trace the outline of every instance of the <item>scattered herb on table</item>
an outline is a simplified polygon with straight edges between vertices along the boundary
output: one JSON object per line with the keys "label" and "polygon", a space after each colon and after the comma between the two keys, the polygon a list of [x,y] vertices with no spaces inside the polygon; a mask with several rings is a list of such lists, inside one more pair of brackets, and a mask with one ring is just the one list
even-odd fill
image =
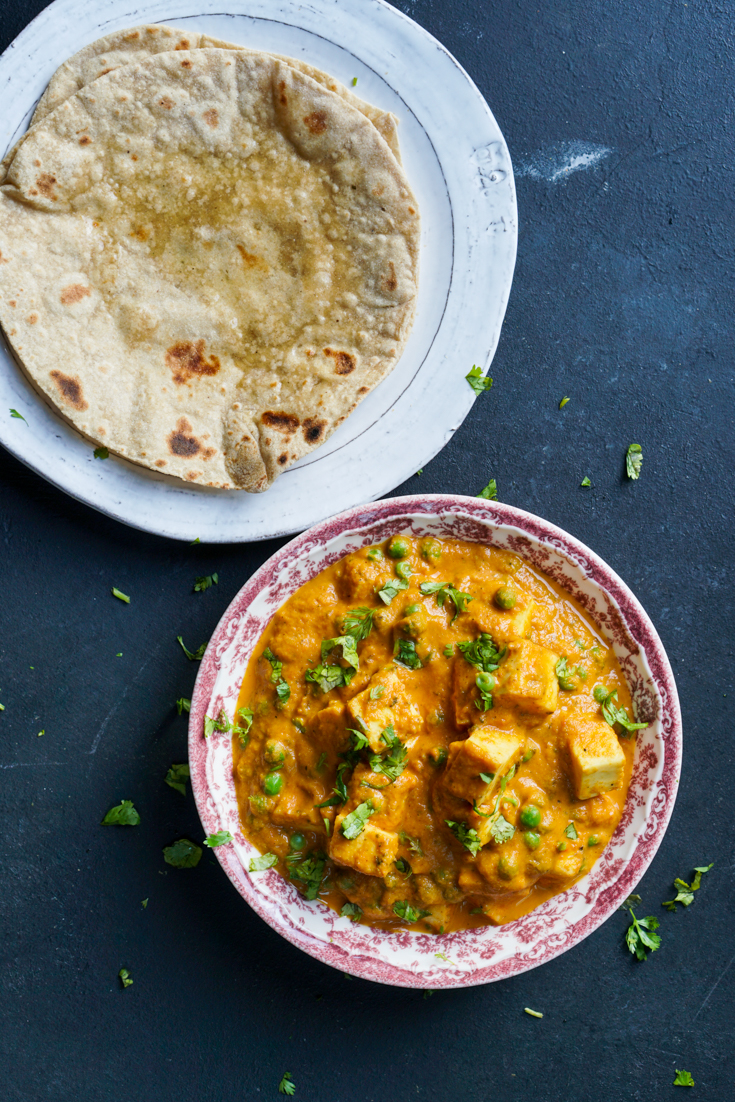
{"label": "scattered herb on table", "polygon": [[629,444],[626,454],[626,471],[629,479],[636,480],[640,477],[642,466],[642,448],[638,443]]}
{"label": "scattered herb on table", "polygon": [[118,589],[116,587],[112,587],[111,592],[113,596],[114,596],[126,604],[130,604],[130,597],[123,593]]}
{"label": "scattered herb on table", "polygon": [[581,487],[589,488],[592,485],[589,477],[585,476],[580,484]]}
{"label": "scattered herb on table", "polygon": [[497,487],[495,479],[491,479],[483,490],[477,495],[478,498],[489,500],[497,500]]}
{"label": "scattered herb on table", "polygon": [[194,585],[194,592],[203,592],[212,586],[218,584],[218,573],[214,573],[207,576],[196,577]]}
{"label": "scattered herb on table", "polygon": [[95,451],[93,454],[95,459],[105,460],[109,458],[109,451],[105,446],[101,446],[93,450]]}
{"label": "scattered herb on table", "polygon": [[[296,1087],[289,1072],[285,1072],[278,1086],[279,1093],[289,1096],[293,1096],[295,1093]],[[356,77],[353,83],[356,83]]]}
{"label": "scattered herb on table", "polygon": [[623,903],[618,909],[621,911],[627,911],[632,906],[638,906],[642,903],[642,899],[640,895],[634,893],[629,895]]}
{"label": "scattered herb on table", "polygon": [[41,729],[43,730],[39,731],[37,737],[42,737],[44,734],[45,736],[45,729]]}
{"label": "scattered herb on table", "polygon": [[186,781],[190,776],[190,768],[188,763],[171,764],[168,770],[165,779],[165,783],[182,794],[186,796]]}
{"label": "scattered herb on table", "polygon": [[566,397],[563,397],[559,404],[559,409],[563,409],[568,402],[570,401],[570,397],[564,396]]}
{"label": "scattered herb on table", "polygon": [[655,917],[651,916],[637,920],[631,905],[627,909],[632,921],[625,935],[626,944],[630,952],[640,961],[647,959],[648,952],[656,951],[661,946],[661,937],[655,932],[659,927],[659,922]]}
{"label": "scattered herb on table", "polygon": [[177,714],[180,715],[185,711],[190,714],[191,706],[191,699],[182,697],[178,698],[176,702]]}
{"label": "scattered herb on table", "polygon": [[184,644],[182,636],[180,634],[177,639],[186,656],[190,660],[200,661],[202,659],[206,649],[207,644],[205,643],[201,644],[194,652],[190,651]]}
{"label": "scattered herb on table", "polygon": [[529,1015],[536,1018],[541,1019],[544,1017],[543,1013],[532,1010],[531,1008],[525,1007],[524,1012]]}
{"label": "scattered herb on table", "polygon": [[118,974],[119,978],[120,978],[123,989],[133,985],[133,981],[128,970],[124,968],[121,968]]}
{"label": "scattered herb on table", "polygon": [[693,1087],[695,1084],[690,1071],[675,1069],[675,1078],[672,1085],[678,1086]]}
{"label": "scattered herb on table", "polygon": [[353,77],[352,82],[352,87],[356,87],[358,82],[358,78],[357,77]]}
{"label": "scattered herb on table", "polygon": [[694,894],[700,887],[702,875],[710,871],[714,864],[711,864],[705,867],[694,867],[695,874],[691,884],[686,883],[682,878],[675,878],[674,885],[677,890],[677,896],[672,900],[666,901],[661,905],[671,911],[676,911],[676,904],[679,903],[686,908],[694,901]]}
{"label": "scattered herb on table", "polygon": [[594,687],[593,694],[595,701],[600,704],[605,721],[614,728],[617,723],[623,728],[625,732],[630,733],[647,727],[649,723],[638,723],[631,721],[625,708],[618,705],[617,700],[617,689],[609,692],[604,685],[599,684]]}
{"label": "scattered herb on table", "polygon": [[192,541],[190,541],[190,546],[200,545],[200,541],[201,543],[199,536]]}
{"label": "scattered herb on table", "polygon": [[340,827],[341,832],[347,840],[353,840],[359,836],[363,831],[368,820],[376,811],[371,799],[360,804],[342,820]]}
{"label": "scattered herb on table", "polygon": [[123,800],[120,804],[110,809],[101,822],[101,825],[109,825],[132,826],[137,825],[141,822],[139,814],[130,800]]}
{"label": "scattered herb on table", "polygon": [[478,396],[485,391],[489,390],[493,384],[492,378],[484,376],[480,367],[474,364],[470,371],[465,377],[470,386],[474,392]]}
{"label": "scattered herb on table", "polygon": [[147,898],[141,901],[141,906],[143,909],[147,909],[149,899],[147,896]]}
{"label": "scattered herb on table", "polygon": [[187,838],[180,838],[170,846],[164,847],[163,852],[166,863],[177,868],[192,868],[197,866],[202,856],[202,849]]}
{"label": "scattered herb on table", "polygon": [[409,924],[414,924],[421,918],[430,915],[431,911],[412,906],[408,901],[398,900],[393,905],[393,910],[397,917]]}
{"label": "scattered herb on table", "polygon": [[222,845],[231,843],[234,840],[232,835],[228,830],[223,830],[212,834],[207,837],[204,842],[204,845],[211,849]]}
{"label": "scattered herb on table", "polygon": [[0,711],[4,711],[5,710],[5,706],[1,703],[0,704]]}
{"label": "scattered herb on table", "polygon": [[421,593],[425,595],[435,595],[437,603],[442,608],[446,600],[450,600],[454,604],[455,612],[450,624],[453,624],[459,615],[466,610],[468,603],[474,599],[469,593],[462,592],[449,583],[435,582],[426,582],[419,585]]}
{"label": "scattered herb on table", "polygon": [[278,857],[274,854],[268,852],[250,860],[249,866],[249,872],[253,872],[264,871],[273,867],[278,863]]}
{"label": "scattered herb on table", "polygon": [[20,414],[17,410],[11,408],[9,412],[10,412],[11,418],[19,419],[23,420],[27,425],[28,423],[24,416]]}

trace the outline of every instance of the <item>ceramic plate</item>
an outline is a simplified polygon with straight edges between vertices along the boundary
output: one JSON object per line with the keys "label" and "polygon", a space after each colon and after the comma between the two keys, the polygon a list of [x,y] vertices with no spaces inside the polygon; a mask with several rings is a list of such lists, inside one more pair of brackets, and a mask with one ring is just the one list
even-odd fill
{"label": "ceramic plate", "polygon": [[[193,696],[189,730],[189,758],[193,790],[206,835],[228,829],[235,841],[213,850],[238,891],[265,921],[300,949],[344,972],[396,986],[439,988],[483,984],[533,968],[571,948],[598,927],[634,889],[659,847],[673,808],[680,772],[682,741],[681,719],[673,674],[659,637],[637,599],[609,567],[578,540],[543,520],[510,506],[457,496],[428,496],[396,498],[349,510],[297,537],[271,557],[241,590],[219,623],[203,659]],[[233,779],[231,737],[217,733],[203,740],[204,715],[217,716],[223,707],[232,718],[247,662],[271,616],[300,585],[349,552],[399,532],[470,540],[511,549],[557,581],[580,602],[613,646],[632,693],[636,714],[651,724],[637,735],[634,769],[623,817],[612,839],[588,876],[513,923],[438,936],[409,932],[388,933],[353,923],[318,902],[307,902],[274,870],[248,875],[249,860],[258,852],[241,834]]]}
{"label": "ceramic plate", "polygon": [[[407,348],[393,373],[371,394],[321,448],[284,473],[265,495],[217,491],[176,482],[117,458],[94,460],[93,447],[38,397],[4,344],[0,341],[0,442],[35,471],[78,499],[135,527],[179,539],[226,542],[259,540],[302,530],[336,511],[385,494],[429,460],[442,448],[470,410],[475,395],[463,378],[475,362],[486,369],[494,355],[511,285],[517,238],[515,191],[509,154],[499,127],[475,85],[448,52],[414,22],[380,0],[312,0],[306,5],[293,0],[145,0],[139,5],[126,0],[56,0],[30,24],[0,59],[3,112],[0,121],[0,150],[6,150],[26,128],[35,104],[58,65],[84,45],[119,28],[155,21],[203,31],[233,42],[305,59],[349,84],[358,77],[356,91],[368,101],[397,114],[404,165],[419,202],[422,219],[420,286],[416,321]],[[28,422],[9,417],[10,407],[19,411]]]}

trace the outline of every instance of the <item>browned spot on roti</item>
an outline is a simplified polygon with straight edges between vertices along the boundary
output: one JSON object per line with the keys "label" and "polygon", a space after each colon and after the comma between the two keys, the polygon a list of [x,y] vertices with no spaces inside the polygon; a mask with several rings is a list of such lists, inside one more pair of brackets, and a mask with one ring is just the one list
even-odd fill
{"label": "browned spot on roti", "polygon": [[8,260],[2,256],[2,254],[0,251],[0,264],[4,263],[8,263]]}
{"label": "browned spot on roti", "polygon": [[304,117],[303,121],[312,134],[320,134],[327,130],[327,115],[325,111],[317,110]]}
{"label": "browned spot on roti", "polygon": [[335,363],[335,373],[342,376],[350,374],[357,367],[355,357],[348,353],[343,351],[336,351],[329,348],[324,348],[323,351],[325,355],[334,359]]}
{"label": "browned spot on roti", "polygon": [[113,68],[108,68],[101,70],[102,71],[98,74],[98,78],[104,75],[106,75],[113,71]]}
{"label": "browned spot on roti", "polygon": [[131,158],[133,161],[137,161],[138,159],[138,158],[137,154],[133,154],[132,153]]}
{"label": "browned spot on roti", "polygon": [[149,236],[149,231],[145,227],[139,226],[131,231],[130,235],[142,241],[146,241]]}
{"label": "browned spot on roti", "polygon": [[241,255],[245,267],[249,269],[260,268],[266,271],[269,270],[268,265],[262,258],[248,252],[243,245],[237,244],[237,248]]}
{"label": "browned spot on roti", "polygon": [[287,98],[285,94],[285,88],[286,86],[284,81],[280,81],[278,86],[279,92],[279,101],[283,106],[287,105]]}
{"label": "browned spot on roti", "polygon": [[278,458],[278,463],[282,465],[286,463],[288,459],[288,457],[287,453],[282,453]]}
{"label": "browned spot on roti", "polygon": [[40,193],[52,200],[56,200],[56,197],[53,192],[53,188],[57,181],[55,177],[47,173],[43,173],[36,179],[36,185]]}
{"label": "browned spot on roti", "polygon": [[164,96],[159,102],[160,106],[167,110],[171,110],[174,105],[173,101],[167,96]]}
{"label": "browned spot on roti", "polygon": [[327,423],[314,417],[304,419],[303,428],[303,434],[306,441],[311,444],[317,443],[322,436]]}
{"label": "browned spot on roti", "polygon": [[187,50],[190,48],[190,44],[188,40],[183,37],[177,45],[176,44],[175,50]]}
{"label": "browned spot on roti", "polygon": [[267,426],[271,427],[284,434],[291,434],[299,427],[300,421],[296,415],[278,411],[265,411],[262,416],[262,423]]}
{"label": "browned spot on roti", "polygon": [[202,472],[198,471],[189,471],[184,475],[185,479],[190,481],[194,481],[200,477],[201,477]]}
{"label": "browned spot on roti", "polygon": [[74,377],[68,376],[57,370],[53,370],[50,374],[56,385],[63,400],[80,412],[88,409],[88,404],[83,396],[81,383],[78,377]]}
{"label": "browned spot on roti", "polygon": [[88,135],[83,135],[79,140],[79,145],[85,146],[91,144],[92,140]]}
{"label": "browned spot on roti", "polygon": [[11,300],[10,299],[9,304],[12,308],[14,308],[18,305],[17,304],[16,300]]}
{"label": "browned spot on roti", "polygon": [[384,283],[385,289],[390,292],[392,292],[396,290],[398,283],[393,262],[389,261],[390,275],[385,278]]}
{"label": "browned spot on roti", "polygon": [[201,339],[195,342],[189,341],[178,342],[166,351],[166,365],[171,369],[174,381],[179,384],[185,384],[193,377],[211,376],[216,375],[220,368],[220,362],[217,356],[211,355],[207,360],[204,355],[205,340]]}
{"label": "browned spot on roti", "polygon": [[413,215],[414,214],[416,213],[414,208],[410,206],[407,208],[409,213]]}
{"label": "browned spot on roti", "polygon": [[72,284],[62,289],[60,296],[60,302],[64,305],[69,305],[80,302],[84,297],[92,295],[91,289],[81,284]]}
{"label": "browned spot on roti", "polygon": [[29,325],[35,325],[39,319],[39,314],[33,313],[29,315],[27,320]]}
{"label": "browned spot on roti", "polygon": [[190,60],[186,59],[181,62],[181,67],[187,68],[187,69],[192,67],[192,63]]}
{"label": "browned spot on roti", "polygon": [[155,465],[158,467],[162,467],[165,466],[167,461],[162,459],[160,459],[155,461]]}
{"label": "browned spot on roti", "polygon": [[217,128],[219,124],[219,118],[218,111],[214,108],[210,108],[203,113],[203,120],[212,128]]}
{"label": "browned spot on roti", "polygon": [[189,457],[198,454],[202,448],[200,441],[194,436],[191,424],[185,417],[180,417],[175,428],[167,438],[168,447],[171,454],[181,457]]}
{"label": "browned spot on roti", "polygon": [[[124,36],[124,40],[128,41],[132,41],[137,40],[140,36],[140,31],[134,31]],[[155,34],[156,32],[150,28],[148,33]]]}
{"label": "browned spot on roti", "polygon": [[364,387],[359,388],[358,393],[359,394],[364,394],[368,393],[369,389],[368,387]]}

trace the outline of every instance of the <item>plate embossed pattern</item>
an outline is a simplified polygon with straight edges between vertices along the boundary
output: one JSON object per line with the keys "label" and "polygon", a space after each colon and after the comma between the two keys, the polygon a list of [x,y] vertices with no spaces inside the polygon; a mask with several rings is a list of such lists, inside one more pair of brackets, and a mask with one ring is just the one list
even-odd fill
{"label": "plate embossed pattern", "polygon": [[[192,701],[189,730],[189,754],[193,791],[206,834],[229,829],[235,841],[213,851],[238,891],[264,920],[298,947],[339,970],[387,984],[410,987],[456,987],[492,982],[542,964],[578,943],[604,921],[634,889],[660,844],[674,805],[681,764],[682,738],[680,711],[673,675],[662,645],[646,613],[619,577],[590,549],[550,523],[508,505],[457,496],[427,495],[386,500],[349,510],[300,535],[272,556],[239,592],[219,623],[202,661]],[[247,874],[248,861],[257,852],[240,832],[229,737],[218,733],[203,739],[203,716],[234,712],[245,666],[261,634],[275,611],[301,584],[350,551],[400,532],[477,541],[514,550],[555,580],[580,601],[611,642],[631,688],[637,714],[651,724],[638,735],[634,770],[625,811],[614,837],[588,876],[512,924],[439,936],[404,931],[390,934],[355,924],[318,903],[308,903],[275,871]],[[436,959],[440,951],[451,963]]]}

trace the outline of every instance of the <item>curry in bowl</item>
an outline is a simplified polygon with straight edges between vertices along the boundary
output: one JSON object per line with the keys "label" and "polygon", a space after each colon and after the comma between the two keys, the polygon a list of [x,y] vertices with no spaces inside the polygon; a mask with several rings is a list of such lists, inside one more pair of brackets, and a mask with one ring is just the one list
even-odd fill
{"label": "curry in bowl", "polygon": [[233,736],[234,777],[243,832],[262,854],[251,862],[250,872],[275,867],[309,899],[318,899],[351,919],[384,929],[407,928],[438,933],[513,921],[588,872],[610,839],[622,814],[632,770],[635,731],[646,724],[634,722],[629,692],[614,653],[578,602],[550,579],[513,553],[474,542],[400,536],[346,555],[299,588],[273,618],[252,655],[242,684]]}

